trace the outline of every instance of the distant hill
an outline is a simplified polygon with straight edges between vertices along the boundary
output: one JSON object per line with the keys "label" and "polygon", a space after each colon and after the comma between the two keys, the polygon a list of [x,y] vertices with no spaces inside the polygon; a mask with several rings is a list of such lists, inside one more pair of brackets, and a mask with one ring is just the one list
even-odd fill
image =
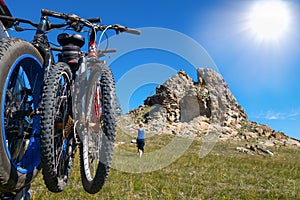
{"label": "distant hill", "polygon": [[156,88],[156,94],[149,97],[144,101],[144,105],[142,105],[136,109],[129,111],[123,118],[131,119],[136,123],[143,122],[149,132],[182,135],[188,135],[201,138],[208,134],[215,133],[219,140],[254,140],[266,146],[271,146],[278,145],[282,146],[289,145],[300,147],[300,141],[287,136],[282,132],[275,131],[271,127],[248,120],[248,116],[243,108],[238,102],[230,90],[227,84],[220,74],[213,70],[208,68],[197,68],[197,75],[198,79],[195,83],[185,71],[181,70],[174,76],[165,81],[164,83]]}

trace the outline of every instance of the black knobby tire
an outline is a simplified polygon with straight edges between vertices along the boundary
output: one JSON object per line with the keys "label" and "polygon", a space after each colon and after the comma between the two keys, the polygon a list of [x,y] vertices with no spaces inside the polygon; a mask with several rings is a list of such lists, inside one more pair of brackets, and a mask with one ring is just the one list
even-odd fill
{"label": "black knobby tire", "polygon": [[31,115],[38,107],[43,77],[43,59],[37,50],[29,43],[23,40],[15,38],[2,38],[0,41],[0,89],[1,93],[0,98],[1,102],[0,143],[0,192],[13,192],[18,191],[31,183],[38,173],[40,169],[40,154],[39,149],[40,145],[39,136],[39,116],[36,114]]}
{"label": "black knobby tire", "polygon": [[[86,89],[86,121],[87,123],[85,127],[81,145],[80,146],[80,162],[82,183],[86,192],[93,194],[99,192],[104,185],[107,179],[109,173],[112,160],[115,135],[115,131],[116,121],[115,117],[116,109],[116,97],[114,77],[109,67],[108,67],[103,63],[99,63],[91,68],[88,84],[89,84]],[[101,105],[101,117],[98,119],[94,112],[95,101],[95,91],[96,87],[101,92],[99,97]]]}
{"label": "black knobby tire", "polygon": [[71,92],[70,88],[71,86],[72,74],[69,66],[65,63],[58,63],[52,66],[51,66],[47,74],[47,78],[44,81],[42,100],[41,131],[41,158],[43,171],[42,171],[45,184],[50,191],[55,192],[60,192],[64,190],[67,184],[71,171],[73,159],[73,155],[72,154],[75,143],[73,129],[73,123],[71,107]]}

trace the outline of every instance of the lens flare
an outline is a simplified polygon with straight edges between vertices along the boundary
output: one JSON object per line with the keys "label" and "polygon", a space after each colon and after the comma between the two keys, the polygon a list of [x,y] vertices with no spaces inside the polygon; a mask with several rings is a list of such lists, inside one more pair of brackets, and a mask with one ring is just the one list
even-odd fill
{"label": "lens flare", "polygon": [[283,1],[277,0],[272,0],[266,1],[260,1],[256,2],[252,8],[249,13],[247,26],[258,40],[263,41],[271,41],[278,40],[285,36],[289,30],[291,21],[291,17],[290,10],[287,3]]}

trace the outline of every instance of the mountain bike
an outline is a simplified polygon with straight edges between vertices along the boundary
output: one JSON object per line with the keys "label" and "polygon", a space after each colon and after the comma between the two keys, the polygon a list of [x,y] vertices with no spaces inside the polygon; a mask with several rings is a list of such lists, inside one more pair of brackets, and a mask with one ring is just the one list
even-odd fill
{"label": "mountain bike", "polygon": [[[19,24],[30,24],[36,31],[32,43],[16,38],[6,38],[0,39],[0,65],[1,69],[0,82],[1,95],[0,152],[0,191],[17,191],[26,185],[30,184],[41,168],[46,186],[51,192],[61,192],[66,186],[69,178],[76,149],[79,144],[80,150],[80,162],[82,182],[84,189],[91,194],[97,193],[103,186],[107,178],[111,164],[115,134],[115,121],[116,99],[114,77],[109,67],[99,59],[103,54],[115,51],[110,49],[98,50],[96,38],[98,32],[102,32],[100,40],[107,30],[111,29],[117,33],[124,32],[135,34],[141,34],[138,30],[132,29],[118,24],[110,25],[101,24],[100,18],[82,18],[76,15],[57,12],[41,9],[41,21],[37,24],[29,20],[0,15],[0,20],[12,23],[16,31],[28,30]],[[56,36],[60,47],[54,46],[49,42],[47,34],[53,30],[63,28],[64,31]],[[86,44],[85,39],[82,35],[77,33],[69,34],[65,32],[70,30],[81,33],[88,28],[88,52],[83,52],[82,47]],[[51,23],[49,17],[63,19],[63,23]],[[59,52],[55,62],[54,52]]]}

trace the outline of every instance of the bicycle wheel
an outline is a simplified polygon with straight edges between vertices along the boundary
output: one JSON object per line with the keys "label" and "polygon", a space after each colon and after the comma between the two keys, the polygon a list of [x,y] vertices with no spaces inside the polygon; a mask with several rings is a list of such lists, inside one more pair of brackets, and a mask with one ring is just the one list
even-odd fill
{"label": "bicycle wheel", "polygon": [[20,39],[14,38],[4,38],[0,40],[0,66],[1,70],[0,77],[0,85],[1,93],[0,98],[1,102],[0,145],[0,191],[5,192],[15,192],[30,184],[37,174],[40,168],[40,134],[39,136],[40,128],[39,124],[40,118],[37,111],[39,102],[43,75],[43,59],[37,50],[29,43]]}
{"label": "bicycle wheel", "polygon": [[80,160],[82,184],[86,192],[93,194],[99,192],[105,183],[109,172],[112,160],[113,151],[115,136],[115,128],[116,122],[115,118],[116,106],[116,102],[115,85],[113,75],[110,69],[103,63],[100,63],[92,67],[88,74],[88,83],[92,83],[86,88],[86,105],[85,112],[86,110],[85,119],[86,125],[81,138],[82,142],[80,146]]}
{"label": "bicycle wheel", "polygon": [[64,190],[67,184],[71,171],[73,158],[72,154],[75,143],[73,129],[73,122],[71,110],[71,89],[70,91],[72,75],[71,71],[68,65],[64,63],[58,63],[52,66],[51,66],[48,72],[48,76],[44,82],[42,101],[41,130],[41,158],[43,171],[42,171],[45,184],[50,191],[55,192],[60,192]]}

